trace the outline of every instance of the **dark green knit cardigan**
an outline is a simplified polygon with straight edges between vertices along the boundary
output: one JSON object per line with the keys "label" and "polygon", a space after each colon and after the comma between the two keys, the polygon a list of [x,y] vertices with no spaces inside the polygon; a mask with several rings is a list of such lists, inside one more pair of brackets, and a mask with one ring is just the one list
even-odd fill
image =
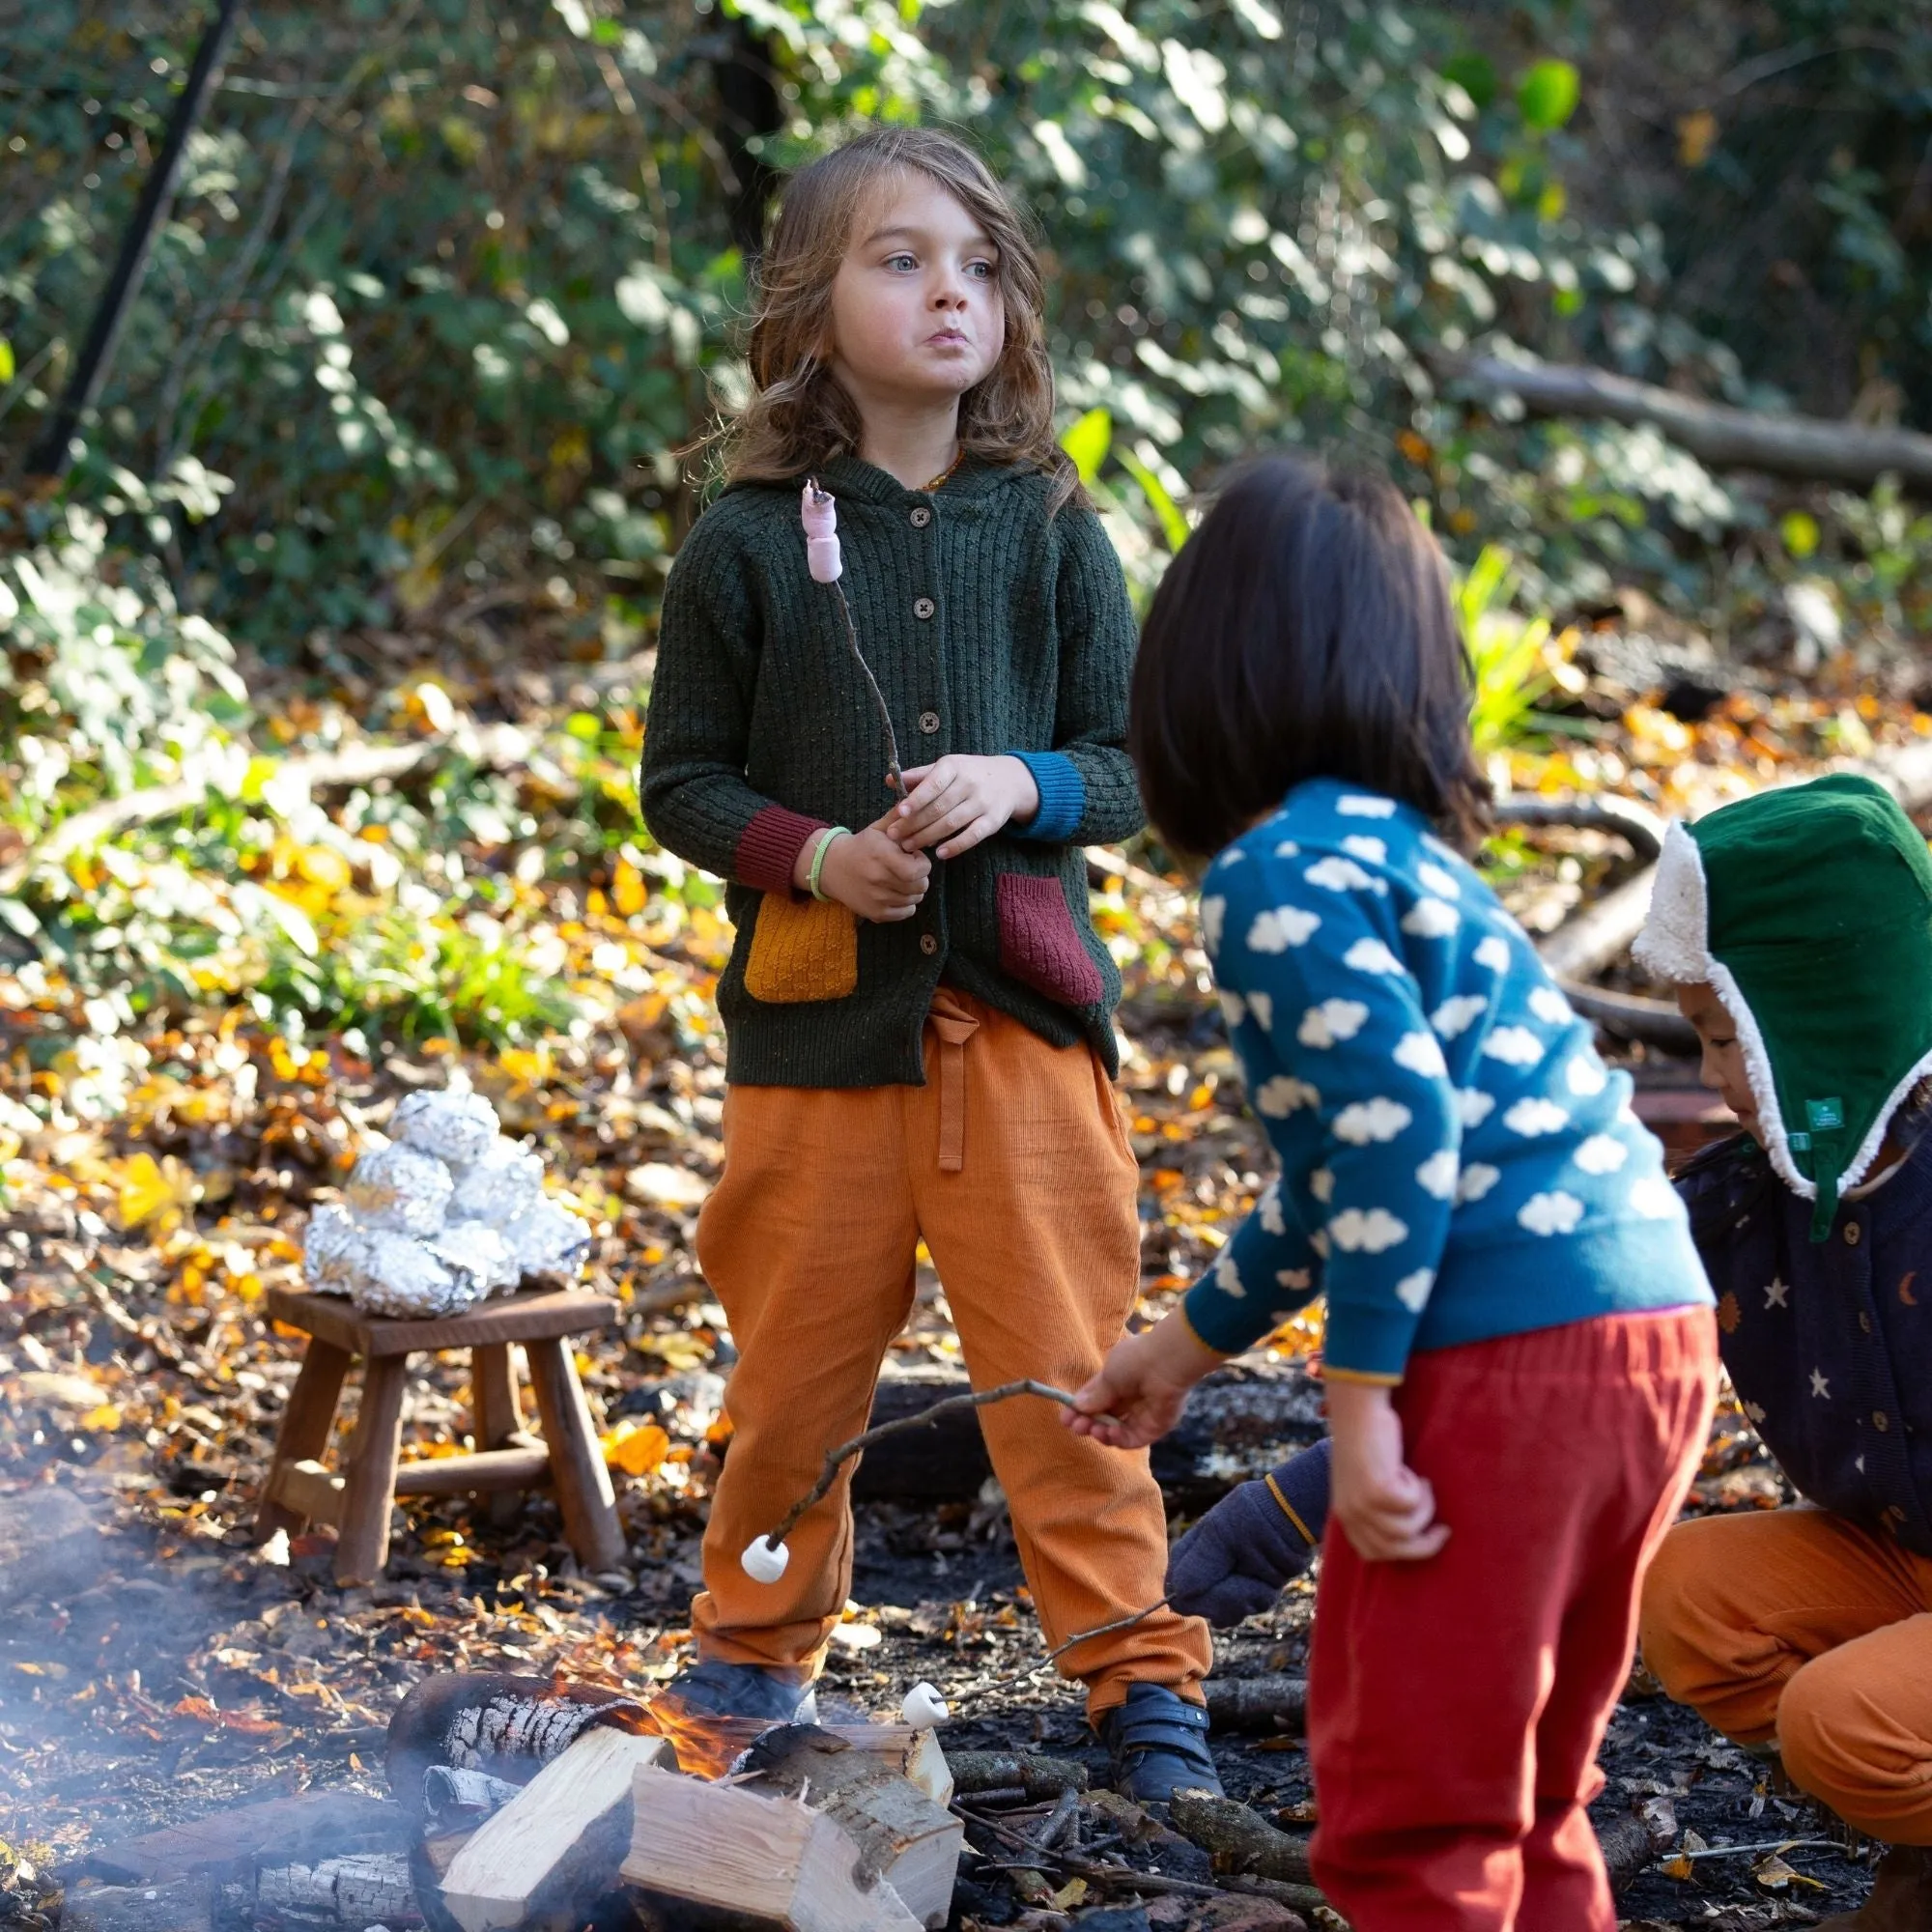
{"label": "dark green knit cardigan", "polygon": [[843,999],[768,1005],[746,990],[745,970],[764,894],[787,895],[796,853],[820,825],[868,826],[892,805],[882,733],[859,670],[851,662],[835,591],[809,577],[798,485],[735,485],[700,517],[676,557],[667,586],[642,767],[643,816],[662,845],[724,880],[738,940],[718,989],[733,1082],[825,1087],[923,1084],[923,1018],[941,977],[1015,1017],[1054,1045],[1090,1041],[1113,1072],[1119,974],[1091,923],[1083,845],[1130,837],[1144,816],[1122,738],[1135,630],[1120,563],[1095,514],[1077,502],[1048,516],[1054,480],[1034,470],[968,462],[938,492],[909,491],[882,469],[845,456],[817,472],[837,499],[845,588],[862,645],[890,708],[903,763],[923,765],[948,753],[1023,755],[1036,775],[1042,802],[1035,818],[935,868],[933,887],[911,921],[859,925],[857,989]]}

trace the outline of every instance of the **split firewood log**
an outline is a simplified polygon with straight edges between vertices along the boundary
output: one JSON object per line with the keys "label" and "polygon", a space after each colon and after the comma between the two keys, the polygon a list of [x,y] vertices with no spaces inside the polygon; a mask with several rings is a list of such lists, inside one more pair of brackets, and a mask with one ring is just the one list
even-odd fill
{"label": "split firewood log", "polygon": [[669,1754],[666,1739],[593,1726],[539,1770],[534,1778],[470,1834],[442,1875],[440,1904],[465,1932],[507,1932],[539,1916],[567,1916],[577,1920],[612,1888],[631,1840],[632,1785],[636,1772]]}
{"label": "split firewood log", "polygon": [[862,1889],[887,1883],[912,1916],[929,1927],[946,1924],[964,1835],[962,1822],[870,1752],[854,1748],[840,1734],[812,1725],[787,1725],[769,1730],[745,1753],[735,1775],[753,1785],[798,1801],[837,1822],[858,1848],[857,1879]]}
{"label": "split firewood log", "polygon": [[854,1841],[831,1817],[792,1799],[669,1773],[651,1765],[634,1775],[632,1845],[620,1870],[624,1884],[653,1898],[732,1912],[739,1920],[793,1932],[919,1932],[921,1924],[884,1879],[864,1887],[857,1874],[862,1860]]}

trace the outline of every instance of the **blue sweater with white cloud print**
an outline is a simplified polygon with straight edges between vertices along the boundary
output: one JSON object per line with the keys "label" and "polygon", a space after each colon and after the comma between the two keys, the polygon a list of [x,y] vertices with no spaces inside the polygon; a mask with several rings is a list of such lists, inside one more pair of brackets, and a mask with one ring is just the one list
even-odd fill
{"label": "blue sweater with white cloud print", "polygon": [[1201,923],[1252,1104],[1279,1156],[1281,1175],[1185,1301],[1187,1321],[1208,1346],[1230,1353],[1251,1346],[1317,1293],[1326,1294],[1326,1373],[1395,1382],[1410,1354],[1620,1313],[1709,1303],[1712,1295],[1657,1142],[1631,1112],[1629,1074],[1608,1069],[1522,931],[1477,874],[1406,804],[1323,779],[1296,787],[1278,812],[1221,852],[1202,887]]}

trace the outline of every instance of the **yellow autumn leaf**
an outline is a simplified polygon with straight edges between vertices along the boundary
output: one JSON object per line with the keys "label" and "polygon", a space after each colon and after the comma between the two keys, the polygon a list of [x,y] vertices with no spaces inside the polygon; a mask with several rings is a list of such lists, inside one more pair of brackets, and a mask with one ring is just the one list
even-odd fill
{"label": "yellow autumn leaf", "polygon": [[1064,1912],[1081,1904],[1087,1897],[1089,1888],[1085,1878],[1075,1877],[1051,1897],[1050,1904],[1053,1909]]}
{"label": "yellow autumn leaf", "polygon": [[647,891],[642,875],[629,860],[620,858],[614,871],[611,889],[611,899],[619,915],[627,919],[640,913],[645,905]]}
{"label": "yellow autumn leaf", "polygon": [[198,1192],[193,1172],[174,1156],[165,1156],[158,1162],[145,1151],[130,1156],[119,1175],[117,1208],[123,1228],[130,1231],[154,1221],[164,1227],[194,1204]]}
{"label": "yellow autumn leaf", "polygon": [[499,1065],[504,1072],[517,1080],[532,1086],[542,1085],[549,1079],[551,1071],[551,1058],[547,1045],[540,1042],[535,1049],[506,1048],[499,1054]]}
{"label": "yellow autumn leaf", "polygon": [[351,882],[352,872],[349,863],[340,853],[328,847],[317,845],[300,848],[296,857],[296,868],[303,879],[332,894],[345,890]]}
{"label": "yellow autumn leaf", "polygon": [[113,1403],[101,1403],[79,1417],[78,1425],[82,1430],[92,1433],[110,1433],[120,1428],[122,1420],[122,1409]]}
{"label": "yellow autumn leaf", "polygon": [[656,1424],[626,1424],[604,1435],[601,1444],[607,1464],[635,1478],[649,1474],[661,1465],[670,1447],[668,1434]]}

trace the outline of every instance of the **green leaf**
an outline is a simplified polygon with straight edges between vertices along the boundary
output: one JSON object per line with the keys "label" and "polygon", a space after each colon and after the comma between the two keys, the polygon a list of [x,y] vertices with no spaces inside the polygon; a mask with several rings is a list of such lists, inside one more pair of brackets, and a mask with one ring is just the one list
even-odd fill
{"label": "green leaf", "polygon": [[1161,524],[1170,550],[1178,554],[1191,531],[1186,518],[1152,469],[1130,450],[1122,450],[1119,459],[1137,484]]}
{"label": "green leaf", "polygon": [[1791,556],[1801,561],[1815,554],[1820,541],[1820,527],[1815,518],[1804,510],[1792,510],[1781,520],[1780,531],[1785,548]]}
{"label": "green leaf", "polygon": [[1479,109],[1486,109],[1494,99],[1497,90],[1497,75],[1492,62],[1482,53],[1466,52],[1454,56],[1444,63],[1440,71],[1443,78],[1460,86]]}
{"label": "green leaf", "polygon": [[1106,408],[1098,407],[1087,412],[1069,426],[1061,439],[1061,447],[1073,462],[1083,485],[1092,485],[1096,479],[1107,455],[1112,441],[1112,415]]}
{"label": "green leaf", "polygon": [[15,358],[12,344],[6,337],[0,337],[0,383],[10,383],[14,380],[15,372]]}
{"label": "green leaf", "polygon": [[1575,112],[1580,94],[1580,79],[1576,66],[1564,60],[1548,59],[1535,64],[1520,81],[1518,91],[1518,108],[1525,127],[1536,132],[1549,132],[1564,127]]}

